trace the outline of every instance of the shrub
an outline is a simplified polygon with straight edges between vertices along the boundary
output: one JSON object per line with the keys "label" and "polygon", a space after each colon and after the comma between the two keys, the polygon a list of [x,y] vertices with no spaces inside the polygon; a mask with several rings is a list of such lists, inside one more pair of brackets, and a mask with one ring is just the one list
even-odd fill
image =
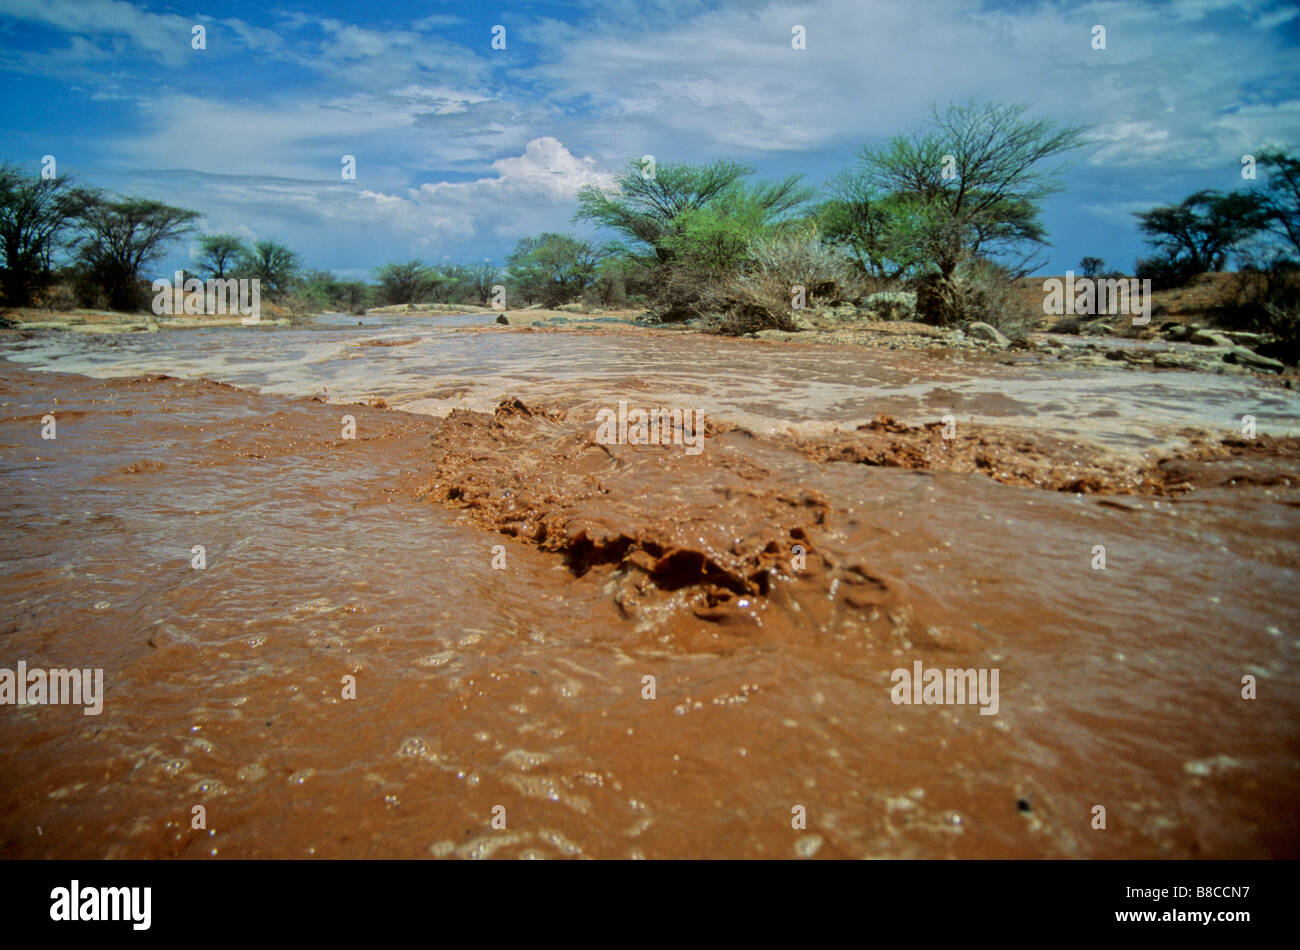
{"label": "shrub", "polygon": [[379,286],[378,297],[386,305],[421,303],[439,281],[438,275],[422,260],[417,258],[407,261],[391,262],[376,270],[376,274]]}
{"label": "shrub", "polygon": [[824,243],[814,228],[800,228],[763,233],[750,238],[742,264],[722,270],[675,261],[659,267],[659,279],[653,288],[653,318],[663,322],[703,318],[716,333],[738,335],[765,329],[798,330],[793,304],[797,288],[802,287],[806,307],[828,306],[859,298],[866,287],[862,273],[840,249]]}
{"label": "shrub", "polygon": [[1290,351],[1300,342],[1300,269],[1294,261],[1280,257],[1265,265],[1244,269],[1237,274],[1233,304],[1224,322],[1235,328],[1258,331],[1271,336]]}
{"label": "shrub", "polygon": [[917,311],[924,322],[940,326],[963,326],[975,322],[986,322],[1011,339],[1023,338],[1036,323],[1038,316],[1032,309],[1006,269],[990,261],[977,259],[961,263],[949,279],[933,273],[917,280]]}
{"label": "shrub", "polygon": [[871,294],[864,299],[863,306],[874,313],[878,319],[886,321],[910,321],[916,318],[917,295],[913,292],[901,291],[884,291]]}
{"label": "shrub", "polygon": [[38,305],[51,311],[65,311],[73,309],[77,306],[78,300],[73,288],[71,275],[67,275],[66,280],[53,283],[46,287],[35,300]]}
{"label": "shrub", "polygon": [[1150,257],[1137,259],[1135,276],[1140,279],[1151,279],[1153,290],[1163,290],[1184,286],[1202,270],[1187,258],[1170,257],[1164,253]]}

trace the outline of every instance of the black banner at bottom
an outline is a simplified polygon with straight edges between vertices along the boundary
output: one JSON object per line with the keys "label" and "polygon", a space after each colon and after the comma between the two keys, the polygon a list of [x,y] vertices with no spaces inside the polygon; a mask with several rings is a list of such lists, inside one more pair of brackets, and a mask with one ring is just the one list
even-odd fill
{"label": "black banner at bottom", "polygon": [[577,926],[589,936],[664,938],[761,935],[770,939],[785,930],[827,933],[839,920],[863,937],[897,933],[928,938],[1063,934],[1229,940],[1275,932],[1290,916],[1283,909],[1296,868],[1291,862],[623,862],[610,866],[587,861],[545,866],[529,863],[349,862],[86,862],[0,862],[0,902],[8,934],[157,936],[206,938],[290,935],[296,938],[370,936],[413,925],[433,938],[469,929],[490,936]]}

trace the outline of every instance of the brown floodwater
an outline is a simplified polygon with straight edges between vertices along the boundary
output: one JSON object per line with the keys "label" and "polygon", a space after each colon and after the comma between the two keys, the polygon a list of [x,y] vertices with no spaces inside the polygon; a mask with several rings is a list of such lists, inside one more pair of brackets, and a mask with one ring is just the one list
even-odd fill
{"label": "brown floodwater", "polygon": [[[1300,468],[1293,393],[1254,379],[996,364],[993,360],[658,336],[367,327],[316,332],[151,334],[105,345],[34,335],[8,343],[0,369],[0,668],[104,668],[103,714],[68,705],[0,705],[0,853],[7,857],[1172,857],[1300,857],[1300,630]],[[700,405],[709,420],[699,455],[673,445],[600,445],[593,415],[620,398],[640,406]],[[922,667],[997,670],[996,714],[973,704],[894,704],[891,672]],[[1233,424],[1246,411],[1259,417],[1260,436],[1243,440]],[[940,411],[956,414],[956,438],[942,438]],[[45,414],[57,417],[57,439],[40,438]],[[1257,698],[1242,699],[1242,677],[1255,678]]]}

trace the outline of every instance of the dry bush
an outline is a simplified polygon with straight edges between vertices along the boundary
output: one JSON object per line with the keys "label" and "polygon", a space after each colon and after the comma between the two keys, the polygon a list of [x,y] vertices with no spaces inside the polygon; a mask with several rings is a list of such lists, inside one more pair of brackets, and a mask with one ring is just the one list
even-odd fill
{"label": "dry bush", "polygon": [[312,316],[323,311],[319,303],[307,297],[297,293],[286,293],[276,302],[284,309],[286,317],[295,325],[304,322]]}
{"label": "dry bush", "polygon": [[746,262],[731,275],[682,266],[665,266],[657,286],[655,315],[664,322],[695,318],[703,319],[713,331],[728,335],[740,335],[764,329],[798,330],[793,304],[797,287],[803,287],[805,307],[831,306],[860,298],[869,285],[855,264],[839,250],[823,243],[815,231],[803,229],[761,236],[750,243]]}
{"label": "dry bush", "polygon": [[71,285],[64,283],[55,283],[37,293],[33,299],[34,305],[55,312],[69,311],[77,308],[79,301],[76,293]]}
{"label": "dry bush", "polygon": [[983,260],[974,260],[959,266],[952,276],[928,275],[917,280],[917,311],[923,321],[940,326],[964,326],[974,322],[986,322],[1013,340],[1025,337],[1037,322],[1039,315],[1028,304],[1009,273],[997,264]]}
{"label": "dry bush", "polygon": [[1234,295],[1231,303],[1219,316],[1219,323],[1227,328],[1252,330],[1264,333],[1279,341],[1294,344],[1300,340],[1300,268],[1286,260],[1239,271],[1233,278]]}
{"label": "dry bush", "polygon": [[860,299],[867,289],[867,283],[857,265],[838,249],[823,242],[815,229],[799,229],[760,237],[752,242],[749,249],[750,260],[738,279],[738,283],[763,299],[772,301],[783,300],[788,307],[796,286],[804,286],[806,306],[834,306],[848,301]]}

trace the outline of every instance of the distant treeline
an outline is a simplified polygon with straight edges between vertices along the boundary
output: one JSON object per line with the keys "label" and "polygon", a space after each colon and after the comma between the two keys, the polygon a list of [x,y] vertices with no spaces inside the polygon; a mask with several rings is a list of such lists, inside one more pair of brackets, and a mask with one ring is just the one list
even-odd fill
{"label": "distant treeline", "polygon": [[[1087,129],[1029,117],[1021,106],[968,103],[933,109],[926,127],[861,150],[853,164],[818,191],[792,176],[778,182],[755,180],[753,167],[727,160],[698,165],[632,160],[611,188],[585,187],[579,194],[576,218],[618,235],[619,241],[601,244],[567,234],[547,233],[521,239],[501,264],[433,265],[417,258],[377,267],[372,282],[339,279],[329,272],[305,267],[297,252],[272,239],[248,243],[228,234],[200,235],[195,277],[260,278],[264,297],[306,310],[360,311],[375,305],[411,303],[560,305],[580,300],[594,306],[646,306],[662,321],[699,318],[727,333],[770,327],[792,329],[797,308],[861,302],[878,291],[912,290],[918,318],[941,326],[981,320],[1013,330],[1032,318],[1011,282],[1043,265],[1047,238],[1039,217],[1044,199],[1061,190],[1063,169],[1050,163],[1085,144]],[[147,305],[149,273],[172,243],[193,234],[199,213],[143,198],[114,196],[61,179],[30,176],[6,164],[0,167],[0,236],[5,256],[0,288],[7,304],[139,309]],[[1231,192],[1204,191],[1136,215],[1154,253],[1136,262],[1136,273],[1162,288],[1229,265],[1275,274],[1291,271],[1300,257],[1300,159],[1281,149],[1265,149],[1250,159],[1260,177]],[[1295,309],[1282,280],[1258,304]],[[1105,262],[1089,256],[1079,264],[1085,274],[1100,274]]]}

